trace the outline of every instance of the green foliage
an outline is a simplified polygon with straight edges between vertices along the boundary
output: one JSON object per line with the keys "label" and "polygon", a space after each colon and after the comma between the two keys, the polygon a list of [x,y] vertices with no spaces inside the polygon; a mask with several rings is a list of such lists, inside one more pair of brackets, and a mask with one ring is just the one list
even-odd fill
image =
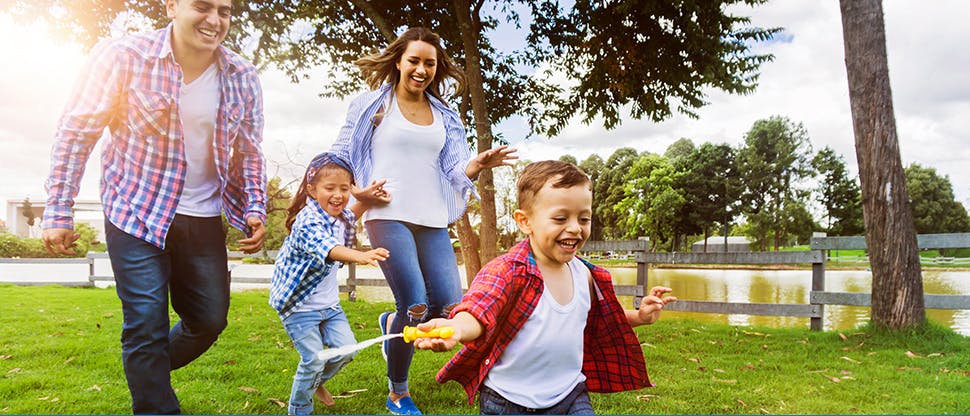
{"label": "green foliage", "polygon": [[[290,191],[281,185],[282,180],[278,177],[274,177],[267,181],[267,201],[266,237],[264,243],[264,250],[278,250],[289,233],[285,226],[286,212],[293,196]],[[223,224],[227,231],[226,236],[226,246],[233,250],[238,250],[238,240],[245,238],[245,234],[241,231],[228,225],[227,221],[223,217]]]}
{"label": "green foliage", "polygon": [[[533,22],[528,40],[531,47],[530,62],[550,65],[547,74],[565,75],[576,85],[568,90],[553,86],[555,94],[536,104],[549,103],[534,125],[541,126],[546,134],[554,137],[578,112],[586,123],[600,117],[608,129],[621,122],[620,110],[629,108],[631,117],[661,121],[672,115],[671,101],[676,102],[678,112],[697,118],[695,111],[707,103],[704,99],[706,88],[712,87],[734,94],[749,93],[755,88],[760,64],[773,60],[772,56],[752,53],[752,44],[769,40],[780,28],[765,29],[749,26],[750,19],[725,12],[740,1],[681,2],[676,4],[646,0],[623,0],[611,2],[576,1],[571,8],[562,8],[557,0],[530,1]],[[743,1],[750,6],[764,1]]]}
{"label": "green foliage", "polygon": [[674,226],[677,216],[685,202],[683,195],[673,187],[680,173],[676,172],[671,164],[664,157],[653,154],[645,154],[638,158],[624,177],[624,197],[613,210],[624,220],[622,223],[624,231],[621,237],[625,239],[635,239],[645,235],[650,237],[652,249],[668,243],[674,236]]}
{"label": "green foliage", "polygon": [[[595,213],[600,203],[602,202],[600,192],[604,191],[599,186],[600,179],[606,168],[605,163],[600,156],[596,154],[592,154],[586,159],[578,165],[582,170],[590,176],[593,186],[593,208]],[[603,221],[598,215],[594,215],[592,219],[590,239],[595,241],[603,239],[602,228]]]}
{"label": "green foliage", "polygon": [[577,160],[574,156],[567,154],[562,156],[559,159],[559,161],[566,162],[575,165],[579,166],[577,165],[579,164]]}
{"label": "green foliage", "polygon": [[[654,388],[611,394],[591,394],[594,409],[601,414],[861,414],[970,413],[965,394],[970,367],[970,338],[935,325],[896,334],[865,327],[851,332],[815,332],[802,328],[741,327],[679,319],[668,313],[656,324],[636,328]],[[0,312],[5,324],[0,327],[0,412],[15,414],[128,414],[130,400],[119,357],[122,316],[115,290],[0,285]],[[273,309],[266,305],[267,290],[232,293],[228,326],[214,346],[193,363],[171,374],[185,413],[202,414],[278,414],[286,411],[276,403],[285,404],[299,358]],[[377,346],[363,350],[326,385],[338,397],[334,408],[316,407],[319,413],[358,414],[385,414],[386,365]],[[417,351],[410,372],[411,390],[420,409],[430,414],[477,414],[478,404],[468,405],[460,384],[437,384],[433,376],[453,354]],[[394,308],[390,303],[347,302],[341,302],[358,341],[380,336],[375,320],[380,313]]]}
{"label": "green foliage", "polygon": [[824,207],[826,214],[826,230],[829,235],[842,236],[861,235],[864,231],[863,215],[860,188],[855,178],[849,176],[845,166],[845,160],[843,156],[836,154],[832,148],[826,146],[816,154],[812,160],[812,165],[821,177],[822,187],[816,195],[816,199]]}
{"label": "green foliage", "polygon": [[702,233],[704,238],[709,237],[709,230],[716,224],[730,223],[737,214],[737,200],[740,194],[742,179],[738,170],[736,152],[728,144],[719,144],[703,143],[701,146],[673,162],[680,175],[674,186],[684,194],[685,202],[677,218],[678,222],[677,231],[682,234],[695,234]]}
{"label": "green foliage", "polygon": [[[359,91],[363,82],[353,60],[382,49],[401,27],[426,26],[440,34],[447,50],[462,68],[469,68],[469,52],[477,54],[481,64],[483,92],[491,124],[517,114],[527,117],[534,132],[555,137],[578,111],[588,122],[600,116],[608,128],[618,125],[621,111],[628,111],[633,118],[665,119],[672,115],[671,102],[683,113],[696,117],[695,110],[708,103],[703,99],[708,87],[738,95],[754,90],[760,65],[773,59],[771,55],[753,53],[754,44],[770,40],[779,28],[764,29],[751,26],[749,18],[726,13],[735,4],[757,5],[765,0],[727,0],[669,5],[646,0],[623,0],[619,4],[579,1],[566,8],[551,0],[502,1],[491,3],[436,0],[417,3],[382,0],[338,2],[310,2],[294,0],[234,1],[232,28],[226,42],[236,50],[247,51],[257,65],[275,64],[296,80],[305,76],[309,70],[326,70],[323,95],[345,97]],[[0,10],[30,20],[44,19],[87,46],[112,35],[112,24],[124,17],[125,29],[136,31],[163,26],[167,21],[163,2],[155,0],[122,0],[109,2],[89,0],[15,1],[0,4]],[[500,23],[524,30],[524,48],[498,51],[491,40],[509,33]],[[570,89],[545,76],[534,76],[522,67],[536,68],[551,64],[549,71],[578,84]],[[468,120],[473,120],[470,104],[462,108]],[[462,25],[458,16],[465,16],[471,24]]]}
{"label": "green foliage", "polygon": [[607,160],[594,183],[594,198],[593,202],[594,218],[594,225],[598,223],[602,239],[621,239],[625,232],[622,224],[626,216],[614,209],[625,197],[625,190],[626,176],[639,156],[635,149],[628,147],[624,147],[616,150]]}
{"label": "green foliage", "polygon": [[913,215],[914,224],[917,234],[970,232],[970,219],[964,206],[956,200],[952,190],[952,186],[947,176],[940,177],[934,168],[924,167],[918,164],[914,163],[905,169],[907,191],[910,197],[910,204]]}
{"label": "green foliage", "polygon": [[770,118],[756,121],[746,135],[744,144],[739,150],[739,168],[746,188],[741,198],[744,212],[753,230],[752,237],[763,251],[768,247],[770,233],[774,248],[778,250],[787,237],[791,224],[786,222],[799,208],[793,205],[808,198],[809,190],[799,188],[801,184],[813,172],[809,162],[811,147],[807,132],[801,123],[795,124],[785,117],[775,116]]}
{"label": "green foliage", "polygon": [[672,163],[676,165],[680,163],[684,159],[690,156],[696,149],[694,142],[687,138],[681,138],[668,146],[664,153],[664,157],[668,159]]}
{"label": "green foliage", "polygon": [[97,230],[85,223],[77,222],[75,225],[75,232],[81,235],[75,243],[74,249],[75,254],[71,256],[59,255],[51,255],[44,247],[42,239],[38,238],[21,238],[14,234],[4,232],[0,233],[0,258],[38,258],[61,257],[85,257],[89,251],[101,252],[105,251],[105,247],[104,243],[97,240]]}

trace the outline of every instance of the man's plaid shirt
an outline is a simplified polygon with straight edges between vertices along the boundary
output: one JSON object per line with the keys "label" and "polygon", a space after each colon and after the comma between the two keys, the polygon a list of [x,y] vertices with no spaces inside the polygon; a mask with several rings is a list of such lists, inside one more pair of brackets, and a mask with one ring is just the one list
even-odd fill
{"label": "man's plaid shirt", "polygon": [[[510,248],[508,253],[489,262],[477,275],[460,303],[452,312],[452,316],[463,311],[470,313],[484,326],[484,332],[480,337],[466,344],[436,375],[440,384],[452,379],[462,384],[471,403],[489,370],[501,357],[505,349],[523,326],[535,308],[543,292],[544,284],[527,239]],[[587,320],[584,336],[583,372],[589,390],[595,392],[614,392],[637,389],[652,385],[649,380],[640,343],[628,321],[614,291],[609,271],[582,260],[592,271],[595,294]]]}
{"label": "man's plaid shirt", "polygon": [[[331,250],[337,246],[353,247],[356,230],[354,226],[356,219],[354,213],[349,209],[344,209],[340,218],[335,218],[324,211],[313,198],[307,198],[307,204],[296,216],[290,235],[286,237],[275,262],[274,274],[271,281],[271,290],[269,304],[276,309],[282,319],[291,314],[294,308],[302,304],[322,280],[342,266],[340,261],[326,260]],[[335,235],[336,223],[343,221],[343,235]]]}
{"label": "man's plaid shirt", "polygon": [[[102,41],[93,50],[59,122],[51,156],[51,172],[46,184],[48,196],[43,223],[43,228],[73,228],[72,209],[87,159],[107,127],[111,133],[102,146],[101,196],[106,219],[126,233],[162,248],[182,191],[187,170],[179,108],[182,72],[173,58],[170,26],[154,32]],[[253,215],[265,221],[265,163],[261,151],[263,116],[261,88],[255,67],[221,45],[216,51],[221,97],[216,120],[213,147],[224,212],[230,224],[247,232],[246,218]]]}

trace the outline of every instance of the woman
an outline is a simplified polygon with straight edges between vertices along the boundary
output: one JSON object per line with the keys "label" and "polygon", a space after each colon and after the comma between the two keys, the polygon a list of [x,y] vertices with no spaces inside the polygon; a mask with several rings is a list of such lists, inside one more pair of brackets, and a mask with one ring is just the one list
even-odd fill
{"label": "woman", "polygon": [[[484,169],[513,164],[515,149],[500,146],[470,158],[465,131],[459,116],[442,98],[442,90],[448,77],[457,94],[464,88],[465,76],[445,53],[438,35],[425,28],[408,29],[380,53],[355,61],[372,90],[356,98],[352,103],[339,137],[331,150],[350,161],[361,184],[384,179],[384,189],[393,196],[392,202],[369,201],[373,207],[363,218],[372,246],[385,248],[394,255],[379,264],[396,300],[396,312],[381,314],[379,323],[382,333],[398,333],[407,325],[414,326],[429,319],[447,316],[461,298],[461,282],[447,227],[465,212],[469,194],[478,197],[472,181]],[[408,391],[408,372],[414,347],[398,338],[384,344],[390,392],[386,403],[388,410],[396,414],[420,414]],[[369,196],[354,194],[359,200]]]}

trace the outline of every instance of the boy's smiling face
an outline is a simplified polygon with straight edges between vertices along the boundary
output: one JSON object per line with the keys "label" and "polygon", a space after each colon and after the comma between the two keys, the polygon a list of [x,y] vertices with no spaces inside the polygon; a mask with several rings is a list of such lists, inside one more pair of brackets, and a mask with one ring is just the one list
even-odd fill
{"label": "boy's smiling face", "polygon": [[513,214],[520,229],[530,237],[530,243],[537,262],[541,265],[555,266],[565,264],[572,260],[590,235],[592,210],[592,193],[589,182],[565,188],[556,188],[552,186],[558,177],[553,177],[546,182],[535,196],[531,207],[517,210]]}

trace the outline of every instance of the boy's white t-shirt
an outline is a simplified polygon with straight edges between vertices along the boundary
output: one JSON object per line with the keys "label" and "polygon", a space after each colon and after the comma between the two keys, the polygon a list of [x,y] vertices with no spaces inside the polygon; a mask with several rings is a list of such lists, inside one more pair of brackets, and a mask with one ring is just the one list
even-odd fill
{"label": "boy's white t-shirt", "polygon": [[[332,267],[329,272],[306,299],[303,303],[293,309],[293,312],[299,312],[318,311],[336,307],[339,303],[339,285],[337,281],[338,267]],[[346,225],[343,220],[337,219],[333,224],[332,234],[336,236],[344,236]]]}
{"label": "boy's white t-shirt", "polygon": [[584,331],[591,304],[589,288],[590,271],[577,257],[568,263],[572,275],[573,287],[573,297],[567,305],[560,305],[545,287],[536,307],[523,327],[509,344],[498,361],[491,369],[484,380],[484,384],[508,400],[521,406],[536,409],[548,408],[562,401],[578,384],[587,378],[582,372]]}
{"label": "boy's white t-shirt", "polygon": [[[401,113],[396,99],[391,93],[392,98],[382,121],[374,131],[372,139],[372,155],[373,165],[371,177],[376,180],[387,179],[384,189],[393,197],[391,203],[371,208],[364,215],[364,222],[374,219],[397,220],[434,228],[448,227],[448,214],[439,165],[439,156],[446,140],[446,134],[442,114],[432,106],[433,121],[431,125],[421,126],[408,121]],[[358,184],[365,187],[370,184]]]}
{"label": "boy's white t-shirt", "polygon": [[179,116],[182,125],[184,152],[187,170],[181,196],[176,209],[176,213],[198,217],[215,217],[221,215],[222,205],[219,180],[214,159],[214,132],[220,101],[219,70],[214,62],[199,77],[188,84],[182,84],[179,101]]}

